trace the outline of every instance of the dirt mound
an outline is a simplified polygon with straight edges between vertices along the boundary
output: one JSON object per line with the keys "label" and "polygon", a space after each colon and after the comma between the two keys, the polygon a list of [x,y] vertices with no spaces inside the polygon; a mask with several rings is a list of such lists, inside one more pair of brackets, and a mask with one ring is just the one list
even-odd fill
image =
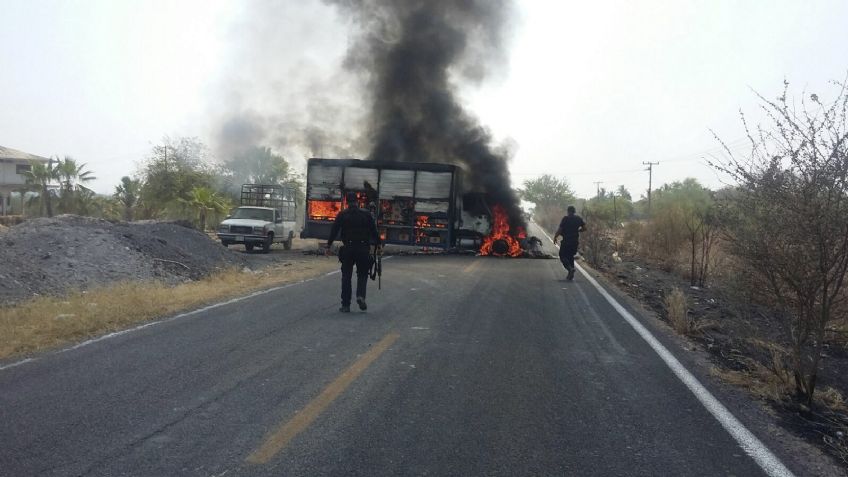
{"label": "dirt mound", "polygon": [[149,221],[145,222],[115,223],[104,220],[68,215],[34,219],[7,229],[0,237],[0,303],[11,303],[36,295],[55,294],[74,289],[84,289],[117,281],[157,279],[172,283],[199,278],[221,268],[246,266],[245,258],[224,248],[201,232],[178,223]]}

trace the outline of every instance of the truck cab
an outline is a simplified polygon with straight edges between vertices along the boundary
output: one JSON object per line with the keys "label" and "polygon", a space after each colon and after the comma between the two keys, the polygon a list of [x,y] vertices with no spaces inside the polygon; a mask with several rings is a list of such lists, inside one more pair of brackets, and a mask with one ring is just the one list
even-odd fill
{"label": "truck cab", "polygon": [[296,225],[294,191],[277,185],[263,185],[247,184],[242,187],[241,205],[232,211],[229,217],[220,223],[217,232],[218,238],[225,247],[234,244],[244,244],[246,251],[251,251],[257,246],[261,247],[264,253],[268,253],[273,243],[282,243],[286,250],[291,249]]}

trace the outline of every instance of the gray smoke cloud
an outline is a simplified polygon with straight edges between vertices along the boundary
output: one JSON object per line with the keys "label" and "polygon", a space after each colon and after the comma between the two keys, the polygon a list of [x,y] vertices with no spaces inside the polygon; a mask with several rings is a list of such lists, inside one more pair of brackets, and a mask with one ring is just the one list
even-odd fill
{"label": "gray smoke cloud", "polygon": [[464,188],[486,193],[491,203],[505,206],[513,226],[523,224],[519,202],[510,186],[508,169],[509,147],[494,147],[490,132],[461,104],[458,91],[461,86],[477,85],[506,66],[505,43],[515,11],[511,0],[328,0],[312,2],[289,2],[263,0],[243,3],[242,17],[230,34],[235,46],[222,87],[223,94],[215,98],[212,113],[216,156],[225,161],[252,147],[267,145],[296,165],[306,157],[364,157],[377,160],[413,162],[440,162],[460,165],[464,170]]}
{"label": "gray smoke cloud", "polygon": [[246,151],[256,147],[269,147],[286,158],[299,171],[307,157],[362,157],[368,150],[358,125],[363,123],[366,112],[361,95],[362,85],[358,78],[343,68],[349,33],[337,9],[318,0],[299,2],[272,0],[254,0],[237,3],[240,7],[227,32],[225,66],[209,105],[210,129],[215,156],[222,162],[233,161]]}
{"label": "gray smoke cloud", "polygon": [[524,225],[518,198],[510,186],[507,148],[493,148],[491,133],[458,101],[458,85],[469,82],[480,82],[493,70],[505,65],[504,39],[514,12],[511,0],[429,0],[425,1],[381,0],[327,0],[351,15],[358,30],[348,53],[344,66],[365,78],[371,104],[367,135],[371,146],[369,159],[408,162],[441,162],[461,165],[465,171],[465,187],[487,194],[490,202],[503,205],[509,214],[511,226]]}

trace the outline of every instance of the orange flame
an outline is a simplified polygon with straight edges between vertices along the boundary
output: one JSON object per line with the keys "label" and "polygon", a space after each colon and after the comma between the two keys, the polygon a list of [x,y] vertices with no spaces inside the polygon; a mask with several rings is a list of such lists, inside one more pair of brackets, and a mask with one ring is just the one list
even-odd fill
{"label": "orange flame", "polygon": [[309,200],[309,220],[334,220],[340,211],[341,209],[341,203],[337,201],[331,201]]}
{"label": "orange flame", "polygon": [[425,215],[418,215],[415,221],[416,231],[415,229],[416,237],[416,242],[421,243],[427,243],[427,232],[423,229],[430,227],[429,222],[429,217]]}
{"label": "orange flame", "polygon": [[[494,224],[490,235],[484,238],[480,250],[480,254],[485,256],[487,255],[516,257],[522,255],[522,250],[518,241],[514,236],[510,234],[510,228],[507,213],[501,205],[497,205],[492,208]],[[507,250],[504,254],[494,250],[494,244],[499,241],[505,242]],[[523,229],[519,229],[517,235],[526,234]]]}
{"label": "orange flame", "polygon": [[527,234],[524,228],[524,227],[519,226],[518,228],[517,226],[517,237],[520,241],[527,238]]}

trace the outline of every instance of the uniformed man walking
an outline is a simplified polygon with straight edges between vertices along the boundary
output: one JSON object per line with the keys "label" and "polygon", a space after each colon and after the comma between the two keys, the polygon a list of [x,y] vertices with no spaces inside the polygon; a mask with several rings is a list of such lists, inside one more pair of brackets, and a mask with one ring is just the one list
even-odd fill
{"label": "uniformed man walking", "polygon": [[344,244],[339,251],[339,260],[341,264],[342,287],[340,312],[349,312],[352,294],[352,276],[354,264],[356,266],[357,276],[356,300],[360,310],[367,310],[366,291],[370,262],[370,247],[372,243],[380,247],[380,239],[373,216],[369,212],[358,207],[356,193],[349,191],[346,195],[347,208],[338,214],[332,227],[328,242],[328,251],[338,234]]}
{"label": "uniformed man walking", "polygon": [[562,236],[562,242],[560,246],[559,253],[560,259],[563,265],[568,272],[567,279],[573,280],[575,273],[574,257],[578,249],[579,233],[585,230],[585,223],[583,219],[575,213],[576,211],[573,206],[567,206],[567,215],[563,217],[559,226],[554,236],[554,243],[556,244],[558,237]]}

